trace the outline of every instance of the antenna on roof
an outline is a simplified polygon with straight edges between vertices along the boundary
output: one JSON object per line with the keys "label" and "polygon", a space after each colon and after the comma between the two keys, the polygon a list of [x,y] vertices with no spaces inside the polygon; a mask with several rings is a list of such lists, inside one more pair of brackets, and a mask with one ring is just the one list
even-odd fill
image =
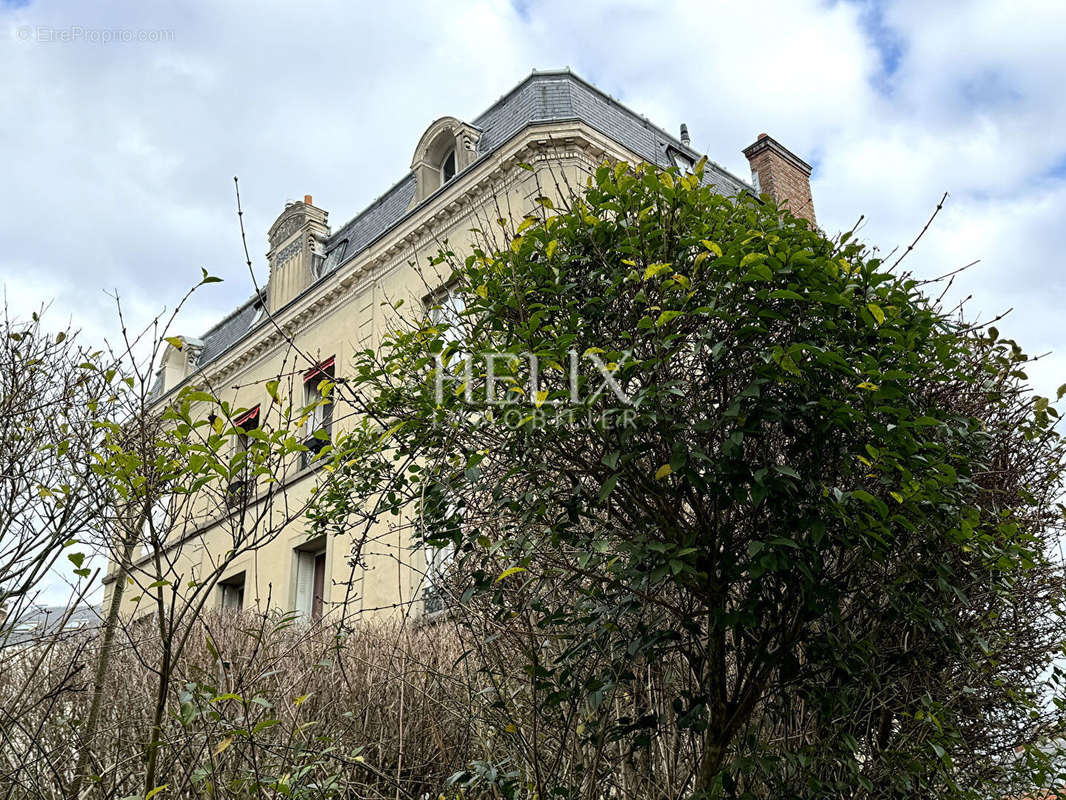
{"label": "antenna on roof", "polygon": [[691,145],[691,141],[687,124],[681,122],[680,131],[680,139],[681,143],[687,147]]}

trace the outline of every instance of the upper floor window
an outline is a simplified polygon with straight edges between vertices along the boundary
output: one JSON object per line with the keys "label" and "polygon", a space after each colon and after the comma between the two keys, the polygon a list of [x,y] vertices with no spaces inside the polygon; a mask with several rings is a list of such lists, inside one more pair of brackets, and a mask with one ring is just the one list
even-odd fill
{"label": "upper floor window", "polygon": [[257,325],[265,318],[265,302],[260,301],[255,304],[253,318],[249,326],[249,328],[255,327]]}
{"label": "upper floor window", "polygon": [[417,204],[454,179],[475,162],[481,133],[479,129],[452,117],[443,117],[431,124],[421,138],[415,150],[411,165],[415,180],[415,190],[412,203]]}
{"label": "upper floor window", "polygon": [[335,374],[335,356],[330,358],[304,372],[304,406],[311,406],[304,434],[304,444],[308,449],[303,455],[303,466],[308,466],[314,458],[330,441],[332,430],[333,405],[331,392],[323,392],[322,382],[333,382]]}
{"label": "upper floor window", "polygon": [[451,149],[442,160],[440,169],[442,185],[452,179],[456,173],[456,159],[455,150]]}
{"label": "upper floor window", "polygon": [[668,149],[668,154],[673,165],[678,168],[682,174],[692,173],[695,162],[690,156],[672,147]]}

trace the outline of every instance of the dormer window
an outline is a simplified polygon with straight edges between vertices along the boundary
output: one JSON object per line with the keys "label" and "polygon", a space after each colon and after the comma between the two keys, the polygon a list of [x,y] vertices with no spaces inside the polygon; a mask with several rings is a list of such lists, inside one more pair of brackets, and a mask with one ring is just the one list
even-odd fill
{"label": "dormer window", "polygon": [[442,185],[451,180],[456,175],[456,162],[455,149],[450,149],[442,161],[440,169]]}
{"label": "dormer window", "polygon": [[452,117],[443,117],[434,122],[423,135],[416,147],[411,166],[416,183],[412,206],[427,198],[457,177],[459,173],[471,166],[477,158],[477,146],[481,135],[479,130]]}
{"label": "dormer window", "polygon": [[677,167],[682,174],[692,173],[695,162],[690,156],[680,151],[673,148],[669,148],[668,153],[673,166]]}

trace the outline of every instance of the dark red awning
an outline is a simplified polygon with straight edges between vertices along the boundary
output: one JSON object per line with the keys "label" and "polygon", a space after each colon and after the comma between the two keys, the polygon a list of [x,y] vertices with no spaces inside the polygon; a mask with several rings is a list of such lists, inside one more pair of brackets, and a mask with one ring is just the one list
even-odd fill
{"label": "dark red awning", "polygon": [[334,367],[335,361],[335,355],[306,371],[303,378],[305,383],[317,377],[328,378],[326,371]]}
{"label": "dark red awning", "polygon": [[258,420],[260,408],[257,404],[257,406],[248,410],[237,417],[234,421],[235,427],[246,429],[258,427]]}

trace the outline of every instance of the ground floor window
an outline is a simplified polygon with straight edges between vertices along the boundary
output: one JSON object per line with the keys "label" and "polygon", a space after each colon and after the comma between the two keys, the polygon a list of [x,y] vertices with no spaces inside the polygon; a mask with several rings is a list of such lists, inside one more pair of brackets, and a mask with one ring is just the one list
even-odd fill
{"label": "ground floor window", "polygon": [[303,620],[316,621],[322,617],[324,609],[324,601],[327,573],[325,542],[318,542],[294,550],[295,576],[295,609]]}
{"label": "ground floor window", "polygon": [[244,608],[245,573],[241,572],[236,575],[221,582],[218,587],[221,609],[238,611]]}

